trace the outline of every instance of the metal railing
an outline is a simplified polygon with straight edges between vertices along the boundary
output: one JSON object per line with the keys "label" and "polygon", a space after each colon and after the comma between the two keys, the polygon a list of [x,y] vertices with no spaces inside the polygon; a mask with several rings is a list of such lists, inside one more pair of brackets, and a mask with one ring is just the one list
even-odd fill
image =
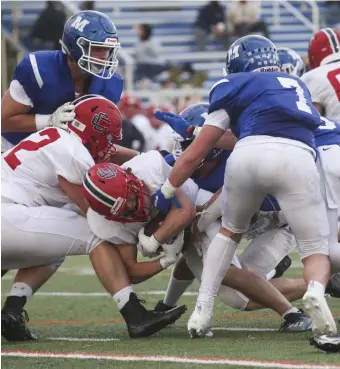
{"label": "metal railing", "polygon": [[308,28],[314,32],[318,30],[320,26],[320,15],[319,8],[315,1],[311,0],[310,1],[306,0],[301,2],[301,4],[311,7],[312,13],[311,20],[304,15],[294,6],[288,1],[283,0],[279,1],[272,1],[273,11],[273,26],[276,28],[280,28],[281,19],[280,16],[280,12],[281,6],[284,8],[297,18],[302,23]]}

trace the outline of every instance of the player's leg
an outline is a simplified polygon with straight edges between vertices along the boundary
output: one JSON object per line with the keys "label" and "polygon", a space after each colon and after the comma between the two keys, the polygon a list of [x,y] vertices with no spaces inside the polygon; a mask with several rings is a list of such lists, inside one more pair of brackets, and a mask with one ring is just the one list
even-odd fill
{"label": "player's leg", "polygon": [[242,235],[248,228],[250,220],[253,215],[259,208],[266,194],[263,188],[257,185],[258,174],[254,165],[253,158],[257,156],[258,147],[242,147],[240,148],[235,148],[228,160],[225,181],[222,193],[223,198],[222,213],[222,227],[211,242],[205,259],[200,290],[195,309],[188,322],[188,329],[191,336],[204,336],[204,332],[210,329],[212,313],[213,311],[214,299],[217,294],[222,281],[230,265],[237,246],[241,239]]}
{"label": "player's leg", "polygon": [[305,310],[311,317],[313,321],[313,330],[319,333],[336,332],[336,326],[324,296],[325,290],[330,274],[330,266],[328,244],[329,227],[328,225],[325,205],[322,199],[320,189],[320,180],[314,160],[310,153],[297,147],[288,146],[284,155],[291,156],[295,156],[295,160],[286,166],[284,173],[273,185],[272,192],[276,197],[287,220],[296,238],[299,252],[304,265],[304,277],[309,288],[303,298]]}
{"label": "player's leg", "polygon": [[277,266],[280,261],[296,247],[295,237],[291,230],[287,227],[280,228],[276,228],[268,230],[261,234],[257,235],[239,257],[240,264],[245,268],[257,275],[264,277],[266,277],[269,272]]}
{"label": "player's leg", "polygon": [[[161,315],[146,311],[133,292],[120,256],[114,246],[97,238],[89,229],[87,219],[69,210],[49,207],[29,208],[23,206],[10,204],[2,204],[6,209],[2,213],[2,248],[3,263],[6,268],[11,269],[50,264],[68,255],[89,255],[99,278],[108,291],[112,295],[128,326],[130,335],[133,337],[149,335],[161,329],[171,322],[175,321],[184,312],[185,306]],[[135,316],[130,312],[135,310]]]}

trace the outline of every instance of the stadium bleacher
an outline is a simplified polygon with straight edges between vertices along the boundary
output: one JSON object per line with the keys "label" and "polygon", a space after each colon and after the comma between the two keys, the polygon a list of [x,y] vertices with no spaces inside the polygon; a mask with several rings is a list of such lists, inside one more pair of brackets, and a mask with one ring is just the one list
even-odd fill
{"label": "stadium bleacher", "polygon": [[[205,52],[194,52],[194,39],[192,31],[192,25],[195,20],[198,9],[203,3],[199,1],[190,1],[173,2],[167,1],[161,2],[149,1],[147,6],[142,2],[116,2],[96,1],[96,9],[111,15],[118,29],[121,42],[124,49],[128,52],[134,48],[137,38],[133,27],[139,23],[151,23],[154,27],[154,33],[162,44],[162,56],[173,63],[187,61],[192,62],[195,69],[208,71],[208,79],[205,84],[206,89],[219,78],[224,64],[225,51],[216,51],[216,42],[210,41],[208,48],[209,53]],[[284,46],[293,48],[302,55],[306,53],[312,30],[303,23],[278,2],[279,9],[275,9],[275,2],[262,1],[262,17],[268,24],[273,42],[279,47]],[[42,10],[45,6],[45,1],[19,1],[14,3],[19,7],[18,19],[21,40],[30,50],[30,43],[28,37],[29,29]],[[11,32],[13,11],[13,2],[2,1],[2,26],[7,30]],[[306,17],[310,18],[311,9],[302,2],[289,2],[294,6]],[[279,10],[279,26],[275,21],[275,14]],[[149,5],[154,3],[154,9]],[[71,2],[75,5],[80,2]]]}

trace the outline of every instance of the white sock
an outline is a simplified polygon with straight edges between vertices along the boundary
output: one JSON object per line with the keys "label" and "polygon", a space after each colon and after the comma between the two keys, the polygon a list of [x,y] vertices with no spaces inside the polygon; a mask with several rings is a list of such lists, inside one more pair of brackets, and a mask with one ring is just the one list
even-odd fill
{"label": "white sock", "polygon": [[282,315],[283,319],[287,314],[293,313],[297,313],[300,311],[295,307],[293,307],[289,309]]}
{"label": "white sock", "polygon": [[325,293],[325,286],[323,286],[320,282],[311,280],[308,285],[307,291],[314,290],[319,294],[324,295]]}
{"label": "white sock", "polygon": [[268,280],[271,280],[275,275],[276,274],[276,270],[275,268],[269,272],[266,276],[267,281]]}
{"label": "white sock", "polygon": [[230,238],[218,233],[214,238],[209,246],[203,268],[202,276],[202,280],[197,301],[197,304],[201,303],[213,311],[214,298],[217,296],[222,281],[230,266],[237,246],[237,243]]}
{"label": "white sock", "polygon": [[194,279],[190,280],[179,280],[175,278],[172,274],[170,278],[165,296],[163,301],[166,305],[171,307],[175,306],[180,298],[189,286],[193,283]]}
{"label": "white sock", "polygon": [[116,301],[118,309],[119,309],[119,312],[129,300],[130,294],[134,292],[131,286],[127,286],[119,291],[113,295],[113,299]]}
{"label": "white sock", "polygon": [[27,299],[31,297],[33,294],[32,288],[28,285],[25,283],[21,282],[17,282],[15,283],[14,283],[10,292],[8,296],[16,296],[20,297],[24,296],[28,298]]}

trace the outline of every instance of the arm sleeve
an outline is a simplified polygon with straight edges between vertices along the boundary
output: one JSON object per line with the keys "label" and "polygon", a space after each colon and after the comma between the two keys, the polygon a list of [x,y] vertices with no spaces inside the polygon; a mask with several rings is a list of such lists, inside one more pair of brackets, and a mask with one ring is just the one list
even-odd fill
{"label": "arm sleeve", "polygon": [[[40,73],[39,74],[39,69],[36,57],[34,54],[26,54],[22,61],[18,64],[14,72],[13,76],[13,80],[15,80],[20,84],[26,95],[29,99],[32,105],[33,106],[43,84]],[[10,95],[15,99],[15,96]]]}
{"label": "arm sleeve", "polygon": [[210,103],[209,108],[209,112],[208,110],[209,115],[214,112],[222,109],[226,111],[227,115],[232,119],[233,115],[233,110],[234,112],[237,102],[237,94],[239,89],[235,85],[229,78],[224,78],[219,81],[215,83],[210,92],[209,101]]}
{"label": "arm sleeve", "polygon": [[207,125],[214,126],[221,129],[225,131],[230,127],[230,118],[228,114],[225,109],[221,109],[213,112],[208,115],[206,120],[205,121],[204,125]]}
{"label": "arm sleeve", "polygon": [[33,104],[31,100],[28,95],[27,95],[25,90],[18,80],[13,80],[10,85],[10,94],[13,99],[19,103],[24,105],[33,107]]}

